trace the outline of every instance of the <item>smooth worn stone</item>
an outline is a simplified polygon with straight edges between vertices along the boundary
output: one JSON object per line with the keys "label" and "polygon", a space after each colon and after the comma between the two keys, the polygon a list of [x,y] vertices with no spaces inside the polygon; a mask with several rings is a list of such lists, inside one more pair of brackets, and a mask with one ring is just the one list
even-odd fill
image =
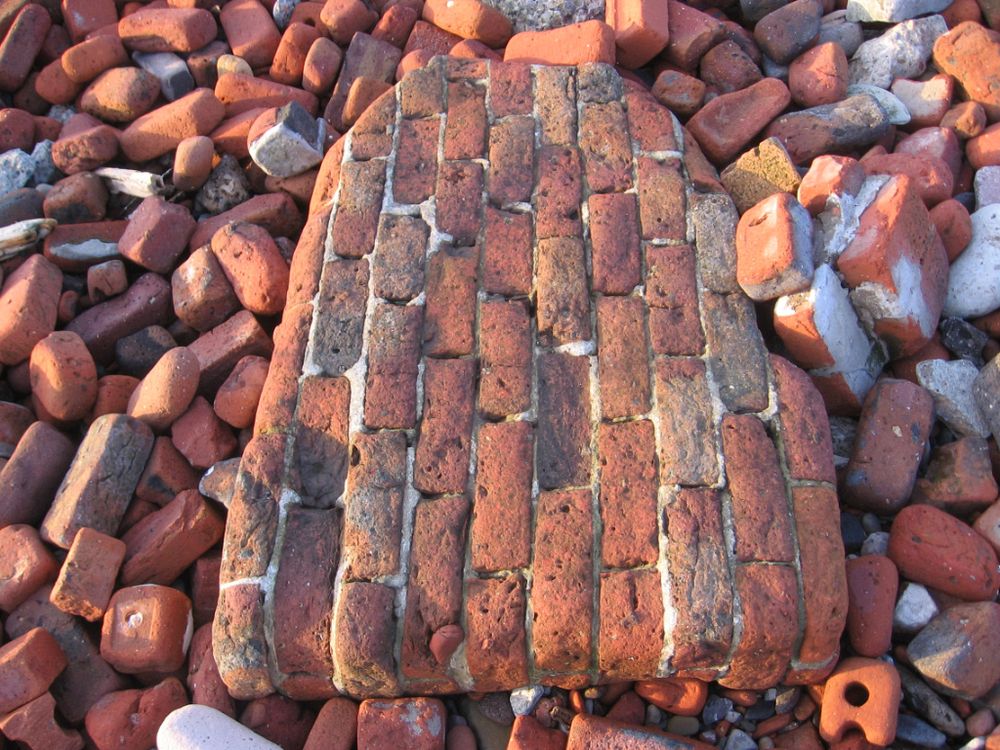
{"label": "smooth worn stone", "polygon": [[917,78],[923,73],[937,39],[947,32],[947,24],[941,16],[934,15],[923,18],[908,20],[891,27],[887,32],[862,44],[850,60],[850,82],[854,84],[864,83],[887,89],[895,78]]}
{"label": "smooth worn stone", "polygon": [[947,739],[945,735],[921,720],[909,714],[900,714],[896,730],[896,736],[899,740],[904,741],[922,748],[942,748],[946,746]]}
{"label": "smooth worn stone", "polygon": [[908,645],[907,652],[914,667],[936,688],[947,694],[971,700],[983,696],[1000,678],[1000,661],[996,657],[1000,635],[1000,606],[993,602],[977,602],[955,605],[947,609],[925,626]]}
{"label": "smooth worn stone", "polygon": [[983,207],[971,215],[971,238],[965,248],[951,266],[949,271],[948,288],[943,311],[945,315],[963,318],[982,316],[1000,308],[1000,281],[995,271],[1000,265],[1000,203]]}
{"label": "smooth worn stone", "polygon": [[990,426],[981,413],[973,395],[973,385],[977,378],[979,372],[975,365],[966,360],[945,361],[936,359],[923,361],[917,365],[917,378],[921,385],[928,390],[934,399],[937,416],[957,434],[969,436],[988,437],[991,433]]}
{"label": "smooth worn stone", "polygon": [[906,582],[903,586],[893,612],[893,631],[906,635],[912,635],[920,630],[936,616],[939,610],[937,605],[926,588],[921,584]]}
{"label": "smooth worn stone", "polygon": [[942,697],[914,672],[901,664],[897,663],[896,668],[899,673],[904,694],[904,701],[913,708],[931,724],[950,737],[959,737],[965,732],[965,725],[961,718]]}
{"label": "smooth worn stone", "polygon": [[794,162],[799,165],[807,163],[815,157],[823,154],[848,152],[874,143],[884,136],[891,126],[888,115],[871,96],[860,95],[847,98],[837,103],[818,106],[782,115],[773,120],[764,132],[765,137],[775,137],[782,142]]}
{"label": "smooth worn stone", "polygon": [[188,705],[176,709],[166,716],[156,733],[156,745],[159,750],[200,750],[215,747],[230,747],[248,750],[277,750],[281,747],[257,734],[215,708],[201,705]]}

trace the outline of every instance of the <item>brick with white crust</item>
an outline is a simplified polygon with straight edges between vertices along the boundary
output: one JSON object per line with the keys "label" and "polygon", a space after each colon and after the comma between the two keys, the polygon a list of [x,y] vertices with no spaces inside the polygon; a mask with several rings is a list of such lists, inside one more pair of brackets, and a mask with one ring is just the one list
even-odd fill
{"label": "brick with white crust", "polygon": [[764,301],[804,290],[809,285],[813,270],[812,247],[812,222],[809,214],[790,193],[775,193],[756,204],[741,217],[736,234],[737,280],[748,296],[757,301]]}

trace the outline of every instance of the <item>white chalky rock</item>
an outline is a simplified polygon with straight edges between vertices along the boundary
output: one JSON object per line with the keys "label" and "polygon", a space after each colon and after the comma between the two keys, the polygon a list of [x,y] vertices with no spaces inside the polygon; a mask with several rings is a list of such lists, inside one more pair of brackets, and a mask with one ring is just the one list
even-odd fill
{"label": "white chalky rock", "polygon": [[12,149],[0,154],[0,196],[9,192],[26,186],[32,180],[36,167],[35,160],[21,149]]}
{"label": "white chalky rock", "polygon": [[51,184],[57,181],[63,176],[61,172],[55,165],[52,158],[52,151],[53,141],[45,139],[35,144],[31,154],[34,167],[32,178],[36,186],[43,184]]}
{"label": "white chalky rock", "polygon": [[1000,308],[1000,203],[982,207],[971,216],[972,238],[967,246],[950,267],[948,285],[943,312],[944,316],[965,318],[982,316]]}
{"label": "white chalky rock", "polygon": [[924,585],[913,583],[905,583],[900,594],[895,607],[893,617],[893,630],[903,634],[913,634],[919,631],[933,619],[938,613],[938,607]]}
{"label": "white chalky rock", "polygon": [[874,98],[886,113],[892,125],[904,125],[910,122],[911,116],[904,103],[895,95],[886,89],[864,83],[850,84],[847,90],[847,96],[867,94]]}
{"label": "white chalky rock", "polygon": [[867,23],[872,22],[891,22],[896,23],[931,13],[937,13],[945,9],[951,4],[953,0],[848,0],[846,11],[848,20]]}
{"label": "white chalky rock", "polygon": [[816,266],[825,263],[834,264],[837,258],[855,238],[862,214],[874,200],[882,186],[889,180],[889,175],[873,175],[866,178],[856,196],[849,193],[831,193],[828,197],[825,209],[814,220],[814,241],[813,256]]}
{"label": "white chalky rock", "polygon": [[485,0],[486,4],[492,6],[504,14],[512,22],[515,32],[556,28],[593,19],[604,20],[605,0]]}
{"label": "white chalky rock", "polygon": [[878,531],[869,534],[862,543],[861,550],[861,555],[886,555],[888,551],[889,533],[884,531]]}
{"label": "white chalky rock", "polygon": [[545,688],[540,685],[530,685],[511,690],[510,701],[511,707],[515,715],[522,716],[531,714],[534,710],[539,701],[545,695]]}
{"label": "white chalky rock", "polygon": [[1000,166],[987,166],[976,171],[974,182],[974,187],[977,209],[1000,203]]}
{"label": "white chalky rock", "polygon": [[235,720],[211,707],[199,705],[188,705],[172,711],[161,724],[156,736],[157,750],[281,750],[280,746],[253,732]]}
{"label": "white chalky rock", "polygon": [[940,15],[929,17],[905,21],[889,29],[883,34],[860,45],[850,61],[850,84],[865,83],[888,90],[894,78],[917,78],[923,73],[937,38],[948,32],[947,23]]}
{"label": "white chalky rock", "polygon": [[950,105],[953,91],[953,83],[949,76],[937,75],[926,81],[917,81],[901,78],[894,80],[890,90],[905,106],[911,118],[919,123],[939,122]]}
{"label": "white chalky rock", "polygon": [[973,387],[979,372],[974,364],[964,359],[949,361],[932,359],[921,362],[915,367],[919,384],[930,392],[934,401],[937,415],[952,431],[961,436],[972,436],[987,437],[992,433],[974,398]]}
{"label": "white chalky rock", "polygon": [[257,126],[253,126],[249,143],[249,152],[252,159],[265,173],[279,178],[290,177],[303,173],[321,162],[324,154],[323,145],[325,137],[325,119],[312,117],[299,103],[293,101],[278,110],[273,124],[258,134],[253,133]]}

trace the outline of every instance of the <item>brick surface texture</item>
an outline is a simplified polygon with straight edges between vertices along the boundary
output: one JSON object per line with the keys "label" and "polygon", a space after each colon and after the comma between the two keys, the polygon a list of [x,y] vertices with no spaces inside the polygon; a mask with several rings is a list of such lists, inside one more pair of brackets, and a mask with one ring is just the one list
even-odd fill
{"label": "brick surface texture", "polygon": [[[568,687],[679,674],[755,690],[783,680],[793,683],[834,663],[846,607],[844,573],[820,562],[841,556],[826,417],[816,392],[791,364],[766,354],[749,300],[704,278],[705,258],[731,253],[732,227],[709,226],[700,238],[696,194],[686,173],[681,127],[656,101],[592,70],[489,64],[465,65],[441,57],[388,92],[346,140],[337,191],[315,211],[326,230],[307,232],[295,255],[309,259],[319,280],[314,296],[291,302],[283,317],[295,336],[279,337],[268,384],[290,418],[261,420],[241,468],[226,536],[214,647],[223,677],[240,698],[279,692],[300,699],[491,691],[538,683]],[[445,664],[429,648],[435,631],[457,624],[465,640]]]}

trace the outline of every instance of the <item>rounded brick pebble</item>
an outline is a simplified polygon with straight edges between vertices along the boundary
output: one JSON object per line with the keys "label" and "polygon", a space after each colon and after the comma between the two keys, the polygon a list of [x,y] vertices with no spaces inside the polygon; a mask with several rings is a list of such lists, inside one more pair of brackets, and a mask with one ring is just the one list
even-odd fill
{"label": "rounded brick pebble", "polygon": [[67,422],[79,420],[89,413],[97,397],[97,371],[93,358],[80,336],[67,330],[51,333],[32,349],[29,368],[32,389],[34,396],[47,413],[57,420]]}
{"label": "rounded brick pebble", "polygon": [[127,406],[127,414],[144,422],[157,432],[165,431],[188,409],[197,391],[200,372],[197,357],[186,347],[175,347],[164,354],[132,393]]}

